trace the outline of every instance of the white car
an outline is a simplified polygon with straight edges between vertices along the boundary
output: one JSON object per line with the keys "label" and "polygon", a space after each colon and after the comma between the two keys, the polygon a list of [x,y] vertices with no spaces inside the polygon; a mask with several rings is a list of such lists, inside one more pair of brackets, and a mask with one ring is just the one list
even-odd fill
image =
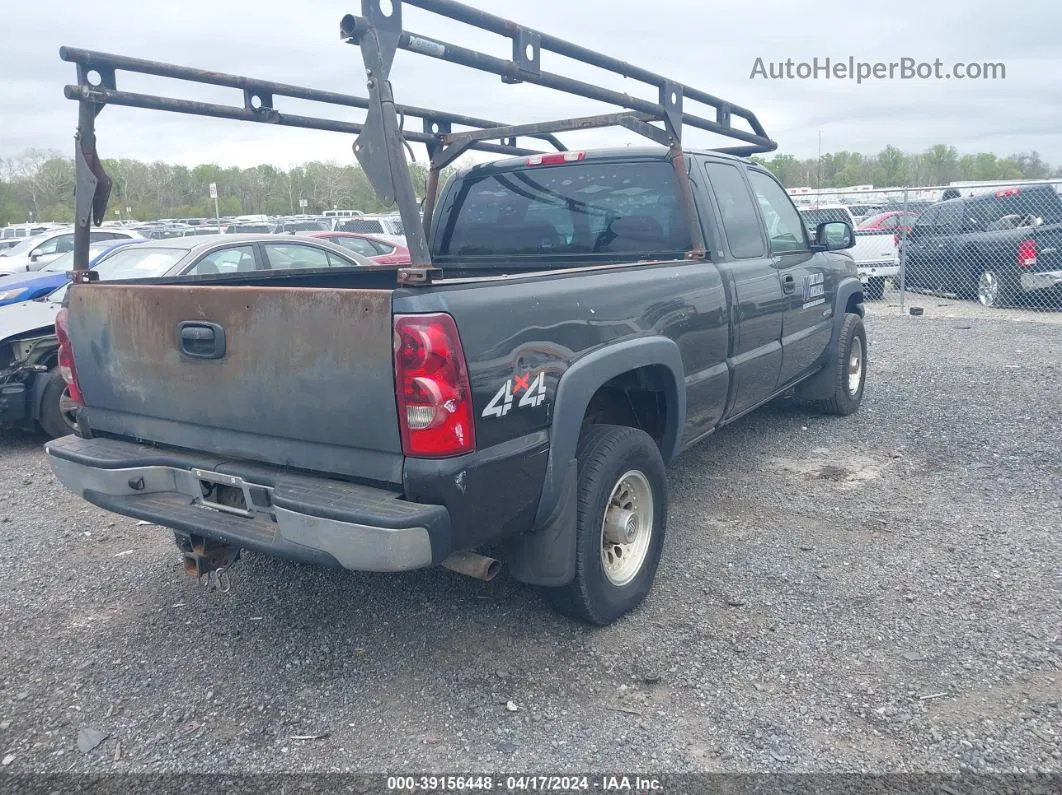
{"label": "white car", "polygon": [[368,215],[364,214],[356,217],[346,218],[336,218],[333,231],[338,231],[370,234],[378,238],[384,238],[395,244],[406,246],[406,240],[404,230],[400,216],[391,214],[387,215]]}
{"label": "white car", "polygon": [[[28,271],[37,271],[64,254],[74,250],[74,231],[71,227],[51,231],[24,240],[14,247],[0,251],[0,277]],[[138,239],[143,237],[135,232],[116,229],[91,229],[90,234],[90,242],[120,239]]]}
{"label": "white car", "polygon": [[798,207],[811,236],[819,224],[826,222],[843,221],[849,223],[855,236],[855,246],[849,251],[856,263],[859,275],[864,287],[864,293],[867,300],[880,300],[884,295],[886,279],[898,280],[900,263],[895,231],[856,231],[856,223],[847,204],[821,204]]}

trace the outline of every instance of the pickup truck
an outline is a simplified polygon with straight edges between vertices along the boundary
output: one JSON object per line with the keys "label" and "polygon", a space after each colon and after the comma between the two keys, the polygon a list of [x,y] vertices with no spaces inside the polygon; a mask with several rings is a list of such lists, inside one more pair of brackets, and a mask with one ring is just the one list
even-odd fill
{"label": "pickup truck", "polygon": [[[227,571],[243,549],[347,570],[389,572],[440,565],[487,580],[505,563],[514,579],[542,587],[558,611],[593,624],[607,625],[640,604],[650,589],[660,560],[669,510],[665,468],[680,452],[777,397],[793,392],[817,411],[846,416],[860,407],[868,373],[863,292],[851,255],[852,229],[846,222],[823,223],[810,238],[793,203],[773,176],[741,155],[668,146],[525,153],[462,170],[426,203],[423,238],[414,195],[402,181],[403,143],[387,134],[395,110],[373,103],[388,81],[370,81],[370,117],[354,147],[391,167],[368,171],[380,193],[396,187],[414,262],[410,268],[230,275],[99,283],[77,274],[57,323],[61,366],[78,404],[76,433],[47,444],[49,463],[63,484],[96,506],[173,529],[190,575]],[[584,118],[528,128],[492,127],[441,143],[510,139],[588,127]],[[115,64],[99,55],[64,51],[87,64]],[[536,32],[532,40],[565,53],[565,43]],[[377,50],[362,49],[369,72],[380,72]],[[232,85],[254,92],[255,82],[233,76]],[[82,141],[95,114],[82,112]],[[453,3],[475,19],[498,19]],[[435,148],[433,171],[446,162]]]}
{"label": "pickup truck", "polygon": [[907,237],[904,248],[906,286],[976,300],[987,308],[1034,302],[1045,306],[1062,298],[1062,200],[1052,184],[1025,187],[1013,187],[971,197],[950,199],[929,207],[921,214]]}
{"label": "pickup truck", "polygon": [[[855,229],[855,246],[851,252],[856,264],[860,278],[864,284],[866,300],[879,300],[883,298],[887,278],[898,282],[899,270],[898,237],[895,231],[871,231]],[[819,224],[828,221],[843,221],[855,228],[856,224],[848,206],[843,204],[825,204],[798,208],[811,231]]]}

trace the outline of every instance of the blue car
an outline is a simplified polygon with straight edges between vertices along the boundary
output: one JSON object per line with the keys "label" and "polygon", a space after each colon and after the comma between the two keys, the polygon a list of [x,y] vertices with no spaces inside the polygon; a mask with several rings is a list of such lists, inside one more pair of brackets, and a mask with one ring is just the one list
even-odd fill
{"label": "blue car", "polygon": [[[39,271],[0,277],[0,306],[14,304],[35,299],[46,295],[64,284],[68,279],[67,273],[73,270],[73,253],[69,252],[58,258]],[[117,239],[100,241],[91,243],[89,249],[89,268],[93,267],[106,255],[115,249],[129,245],[146,242],[140,239]]]}

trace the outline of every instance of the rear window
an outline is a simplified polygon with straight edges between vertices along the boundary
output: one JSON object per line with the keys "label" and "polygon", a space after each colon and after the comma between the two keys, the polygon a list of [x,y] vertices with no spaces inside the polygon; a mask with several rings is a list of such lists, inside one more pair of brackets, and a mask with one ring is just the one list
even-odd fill
{"label": "rear window", "polygon": [[600,255],[649,256],[677,254],[691,248],[686,216],[679,203],[673,168],[668,162],[612,162],[534,168],[465,180],[460,186],[437,246],[438,255],[462,257]]}

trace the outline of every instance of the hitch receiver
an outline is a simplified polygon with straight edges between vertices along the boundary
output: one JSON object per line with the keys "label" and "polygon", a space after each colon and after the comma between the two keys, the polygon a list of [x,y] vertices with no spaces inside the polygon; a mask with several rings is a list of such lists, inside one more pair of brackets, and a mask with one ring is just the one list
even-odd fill
{"label": "hitch receiver", "polygon": [[187,575],[201,581],[203,577],[215,572],[229,569],[239,558],[242,550],[226,544],[221,544],[197,535],[175,532],[175,541],[184,558],[184,567]]}

